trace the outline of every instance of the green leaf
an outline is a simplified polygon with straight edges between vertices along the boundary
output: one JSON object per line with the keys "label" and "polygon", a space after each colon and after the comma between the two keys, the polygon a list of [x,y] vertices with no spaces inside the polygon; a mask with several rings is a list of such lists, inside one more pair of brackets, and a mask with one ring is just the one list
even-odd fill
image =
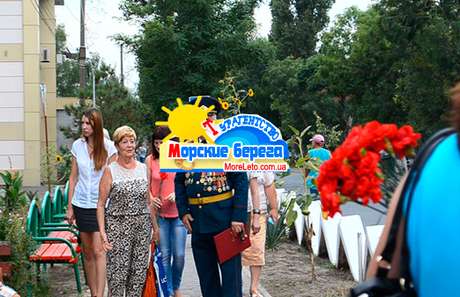
{"label": "green leaf", "polygon": [[294,134],[298,136],[299,134],[300,136],[300,134],[299,130],[294,127],[290,125],[287,126],[294,132]]}
{"label": "green leaf", "polygon": [[394,158],[396,157],[393,147],[390,140],[389,139],[385,137],[385,141],[386,151]]}
{"label": "green leaf", "polygon": [[308,126],[303,130],[302,131],[300,134],[300,137],[304,137],[305,134],[307,134],[305,133],[309,131],[312,126],[310,125]]}
{"label": "green leaf", "polygon": [[291,227],[297,218],[297,212],[293,210],[295,209],[290,209],[287,214],[286,218],[286,222],[287,226]]}
{"label": "green leaf", "polygon": [[306,207],[309,207],[313,201],[313,196],[311,195],[307,195],[306,204],[305,203]]}
{"label": "green leaf", "polygon": [[309,156],[304,157],[300,158],[296,161],[295,166],[298,168],[304,168],[306,164],[306,162],[310,159]]}
{"label": "green leaf", "polygon": [[339,197],[340,197],[341,204],[343,204],[349,201],[351,201],[351,200],[348,196],[342,195],[340,193]]}
{"label": "green leaf", "polygon": [[296,138],[298,146],[300,147],[302,143],[302,139],[301,138],[297,136]]}
{"label": "green leaf", "polygon": [[410,147],[406,149],[406,156],[409,158],[414,158],[416,155],[415,149],[412,147]]}

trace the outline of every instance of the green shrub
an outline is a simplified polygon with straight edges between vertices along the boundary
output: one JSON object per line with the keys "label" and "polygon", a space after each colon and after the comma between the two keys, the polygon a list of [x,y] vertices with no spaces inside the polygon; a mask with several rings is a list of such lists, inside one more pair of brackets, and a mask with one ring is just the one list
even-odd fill
{"label": "green shrub", "polygon": [[286,224],[286,218],[288,206],[286,201],[280,205],[279,214],[280,216],[278,222],[272,224],[267,222],[266,243],[266,249],[276,249],[287,235],[288,231],[288,227]]}
{"label": "green shrub", "polygon": [[56,155],[58,183],[63,184],[69,179],[71,171],[72,155],[70,151],[67,147],[61,145],[60,150],[60,154]]}
{"label": "green shrub", "polygon": [[34,296],[49,296],[49,289],[46,280],[37,281],[37,275],[34,267],[28,259],[29,255],[35,250],[36,244],[29,235],[25,232],[26,216],[27,211],[25,208],[20,212],[23,214],[10,214],[8,218],[9,225],[8,226],[6,235],[6,239],[10,244],[12,253],[9,261],[13,264],[12,277],[5,281],[6,284],[18,291],[21,296],[28,296],[30,292]]}
{"label": "green shrub", "polygon": [[37,275],[28,259],[29,255],[35,250],[36,244],[26,232],[25,229],[28,209],[27,204],[29,194],[23,191],[23,187],[22,176],[16,171],[8,172],[0,173],[3,180],[4,185],[0,193],[0,240],[9,242],[11,249],[11,255],[7,261],[13,264],[12,275],[10,279],[6,279],[5,283],[19,292],[20,296],[48,296],[48,287],[46,282],[37,282]]}
{"label": "green shrub", "polygon": [[0,172],[0,176],[2,179],[4,184],[3,189],[0,193],[0,207],[2,212],[10,213],[25,206],[27,202],[27,199],[24,191],[23,190],[23,181],[22,177],[18,172],[14,171],[7,171],[5,172]]}

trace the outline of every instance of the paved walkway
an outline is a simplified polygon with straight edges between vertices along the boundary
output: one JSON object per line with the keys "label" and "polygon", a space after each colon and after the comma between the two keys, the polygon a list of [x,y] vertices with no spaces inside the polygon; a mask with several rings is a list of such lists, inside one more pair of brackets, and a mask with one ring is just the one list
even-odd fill
{"label": "paved walkway", "polygon": [[[89,289],[85,284],[82,271],[81,272],[81,279],[83,287],[83,294],[79,295],[77,292],[72,269],[67,265],[59,264],[48,268],[51,283],[51,291],[50,289],[51,296],[86,297],[90,297]],[[198,279],[193,258],[191,247],[190,236],[188,236],[186,245],[185,264],[181,288],[184,297],[201,297],[201,293]],[[244,297],[248,297],[250,278],[249,269],[243,269]],[[271,297],[262,286],[259,290],[263,297]],[[107,288],[106,290],[106,297],[107,295]]]}
{"label": "paved walkway", "polygon": [[[192,253],[190,235],[189,235],[187,239],[185,257],[185,264],[181,288],[184,297],[201,297],[201,293]],[[243,288],[244,296],[247,297],[248,296],[250,280],[250,274],[248,269],[244,267],[243,272]],[[262,286],[259,290],[263,297],[271,297]]]}
{"label": "paved walkway", "polygon": [[[196,271],[191,248],[191,238],[188,234],[186,245],[185,262],[183,277],[181,287],[184,297],[201,297],[201,294],[198,277]],[[248,296],[250,280],[250,274],[248,268],[243,268],[243,281],[244,289],[243,287],[244,297]],[[37,192],[38,197],[42,197],[47,188],[43,186],[38,187],[25,187],[25,189],[30,191]],[[271,297],[262,286],[259,290],[263,297]],[[73,287],[74,286],[73,275],[69,273],[71,281],[69,281],[70,286]],[[90,296],[88,288],[84,286],[85,291],[83,296]],[[76,288],[69,288],[70,291],[76,291]]]}

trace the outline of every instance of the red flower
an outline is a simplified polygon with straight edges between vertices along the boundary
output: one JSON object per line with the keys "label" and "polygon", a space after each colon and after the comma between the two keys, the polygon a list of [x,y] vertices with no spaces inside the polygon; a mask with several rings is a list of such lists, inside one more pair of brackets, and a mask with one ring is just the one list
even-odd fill
{"label": "red flower", "polygon": [[414,132],[412,127],[407,125],[400,128],[393,141],[392,142],[393,149],[395,154],[400,158],[404,157],[406,154],[408,149],[416,147],[418,141],[421,137],[421,134],[417,133]]}
{"label": "red flower", "polygon": [[395,124],[382,124],[376,121],[372,121],[362,126],[353,127],[345,140],[332,154],[332,158],[322,164],[317,181],[318,188],[320,193],[323,212],[332,217],[335,213],[340,212],[340,205],[350,200],[359,201],[366,205],[370,200],[376,203],[380,201],[382,195],[381,191],[381,187],[383,180],[379,166],[381,150],[386,150],[400,158],[404,157],[418,145],[418,141],[421,137],[420,133],[415,133],[411,126],[402,126],[399,130]]}
{"label": "red flower", "polygon": [[164,172],[160,172],[160,176],[161,180],[163,180],[167,179],[168,175],[168,174]]}

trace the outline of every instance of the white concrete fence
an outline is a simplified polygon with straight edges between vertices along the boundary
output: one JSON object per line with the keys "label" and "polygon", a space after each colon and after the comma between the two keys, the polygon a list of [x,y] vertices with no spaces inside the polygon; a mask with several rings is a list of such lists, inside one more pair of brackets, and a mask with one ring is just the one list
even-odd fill
{"label": "white concrete fence", "polygon": [[[343,216],[338,213],[332,218],[326,220],[322,217],[320,201],[313,201],[309,208],[310,213],[309,217],[309,221],[313,228],[315,234],[312,238],[312,250],[317,257],[325,247],[329,261],[336,267],[340,265],[347,264],[355,281],[360,281],[364,279],[368,262],[368,258],[372,257],[375,251],[378,241],[383,230],[383,225],[377,225],[364,227],[360,215]],[[294,208],[297,212],[297,218],[295,222],[295,228],[299,245],[301,244],[307,219],[302,213],[299,206],[295,203]],[[279,204],[291,199],[295,199],[295,192],[288,193],[283,189],[277,189],[278,199]],[[340,263],[340,253],[342,250],[347,263]]]}

